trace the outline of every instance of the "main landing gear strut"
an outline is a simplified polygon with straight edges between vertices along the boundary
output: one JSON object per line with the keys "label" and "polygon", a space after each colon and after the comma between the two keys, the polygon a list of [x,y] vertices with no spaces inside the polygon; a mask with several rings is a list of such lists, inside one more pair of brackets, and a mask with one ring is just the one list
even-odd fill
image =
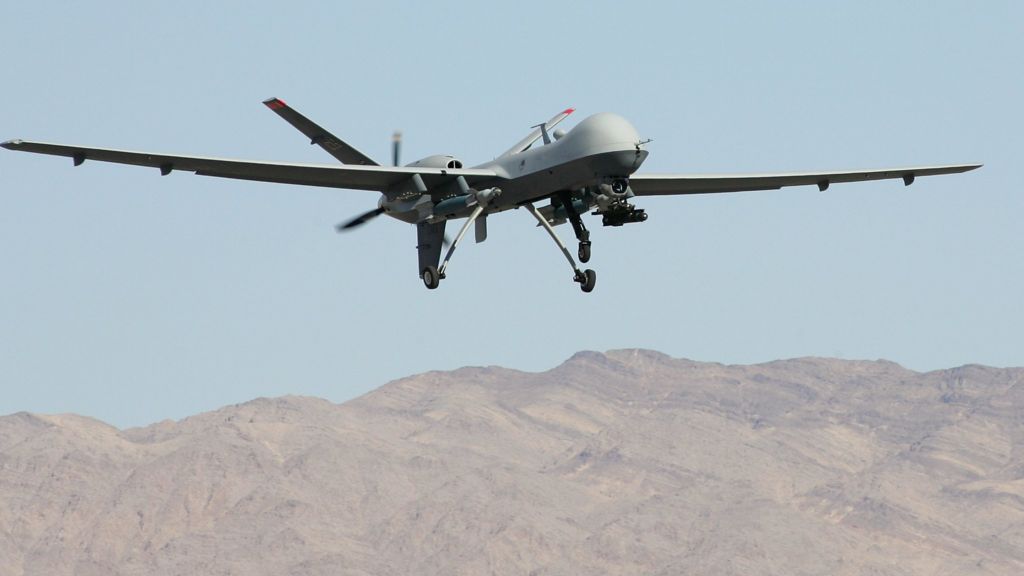
{"label": "main landing gear strut", "polygon": [[[425,223],[427,231],[424,235],[428,237],[429,241],[425,246],[430,249],[429,253],[421,251],[421,278],[428,289],[435,289],[439,286],[440,280],[445,279],[445,273],[452,255],[470,227],[482,216],[486,219],[485,209],[488,204],[502,193],[501,188],[491,188],[475,192],[472,200],[476,202],[476,205],[459,231],[454,240],[449,246],[444,258],[439,267],[431,264],[431,260],[436,263],[440,255],[440,244],[444,236],[444,221],[433,225]],[[486,237],[486,227],[477,229],[476,242],[482,242]],[[463,185],[468,191],[468,186]]]}
{"label": "main landing gear strut", "polygon": [[[495,188],[476,193],[477,203],[451,244],[439,266],[435,266],[440,257],[440,247],[444,234],[444,221],[434,224],[427,222],[420,223],[418,231],[420,255],[421,278],[428,289],[436,289],[441,280],[445,278],[445,272],[456,247],[460,244],[469,228],[482,217],[488,202],[502,192]],[[556,234],[551,224],[530,202],[524,205],[559,247],[572,268],[574,273],[573,280],[579,283],[583,292],[591,292],[596,284],[596,274],[592,269],[581,270],[570,252]],[[582,262],[587,262],[590,258],[589,232],[583,224],[580,215],[573,203],[570,192],[558,193],[559,202],[564,206],[579,241],[579,257]],[[482,241],[478,229],[477,242]]]}
{"label": "main landing gear strut", "polygon": [[485,207],[483,203],[479,203],[469,216],[457,235],[454,241],[451,243],[445,256],[439,267],[431,265],[425,266],[421,271],[421,277],[425,286],[429,289],[435,289],[439,286],[440,280],[445,278],[445,271],[452,256],[456,248],[462,240],[469,227],[474,224],[483,212]]}
{"label": "main landing gear strut", "polygon": [[[558,237],[554,229],[544,216],[540,214],[538,210],[530,202],[524,205],[540,224],[548,233],[561,250],[573,269],[574,273],[573,280],[581,285],[582,291],[588,293],[592,291],[596,284],[596,272],[590,269],[582,270],[577,265],[570,252],[565,245]],[[587,241],[587,260],[589,260],[589,241]],[[581,239],[581,260],[586,261],[582,258],[583,248],[583,242]],[[578,213],[575,219],[579,219]]]}

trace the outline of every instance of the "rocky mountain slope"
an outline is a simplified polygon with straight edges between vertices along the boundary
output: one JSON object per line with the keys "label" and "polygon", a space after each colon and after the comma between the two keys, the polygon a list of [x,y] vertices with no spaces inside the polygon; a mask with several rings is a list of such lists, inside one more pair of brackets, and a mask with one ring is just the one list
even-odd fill
{"label": "rocky mountain slope", "polygon": [[307,397],[261,399],[184,419],[123,431],[85,417],[16,414],[0,418],[0,573],[5,575],[278,574],[404,575],[733,574],[1024,574],[1024,370],[973,366],[920,374],[889,363],[800,358],[746,367],[677,360],[648,350],[600,352],[582,352],[548,373],[527,373],[492,367],[430,373],[399,380],[341,406]]}

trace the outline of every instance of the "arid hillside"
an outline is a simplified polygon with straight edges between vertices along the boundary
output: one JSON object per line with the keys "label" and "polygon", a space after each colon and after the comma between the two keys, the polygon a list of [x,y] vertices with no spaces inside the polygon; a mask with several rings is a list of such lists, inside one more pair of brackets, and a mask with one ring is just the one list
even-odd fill
{"label": "arid hillside", "polygon": [[16,414],[0,418],[0,574],[6,575],[417,575],[707,575],[1024,574],[1024,370],[970,366],[927,373],[912,372],[892,363],[800,358],[745,367],[693,362],[643,350],[579,353],[552,371],[528,373],[493,367],[429,373],[394,382],[343,405],[306,397],[260,399],[182,420],[122,431],[84,416]]}

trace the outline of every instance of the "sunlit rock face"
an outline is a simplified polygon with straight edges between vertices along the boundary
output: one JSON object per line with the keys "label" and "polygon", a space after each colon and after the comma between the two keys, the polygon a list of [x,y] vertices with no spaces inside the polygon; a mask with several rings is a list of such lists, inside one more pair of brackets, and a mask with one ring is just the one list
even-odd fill
{"label": "sunlit rock face", "polygon": [[475,575],[482,574],[1021,574],[1024,566],[1024,370],[971,366],[927,373],[910,372],[893,363],[801,358],[745,367],[695,362],[640,349],[578,353],[553,371],[528,373],[494,367],[428,373],[394,382],[343,405],[305,397],[260,399],[182,420],[122,431],[86,417],[16,414],[0,418],[0,568],[2,575],[211,574]]}

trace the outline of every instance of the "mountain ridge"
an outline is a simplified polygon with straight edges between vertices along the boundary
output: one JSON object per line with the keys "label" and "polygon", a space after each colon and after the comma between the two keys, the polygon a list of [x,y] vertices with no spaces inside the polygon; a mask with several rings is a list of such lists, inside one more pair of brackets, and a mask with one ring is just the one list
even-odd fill
{"label": "mountain ridge", "polygon": [[340,405],[307,395],[260,398],[181,419],[121,430],[88,417],[20,413],[0,417],[0,565],[15,567],[13,574],[174,574],[186,572],[327,574],[454,574],[503,573],[704,574],[1021,573],[1024,555],[1024,369],[969,366],[919,373],[890,362],[800,358],[749,365],[703,363],[638,349],[577,353],[552,370],[534,373],[489,366],[430,372],[400,379]]}

